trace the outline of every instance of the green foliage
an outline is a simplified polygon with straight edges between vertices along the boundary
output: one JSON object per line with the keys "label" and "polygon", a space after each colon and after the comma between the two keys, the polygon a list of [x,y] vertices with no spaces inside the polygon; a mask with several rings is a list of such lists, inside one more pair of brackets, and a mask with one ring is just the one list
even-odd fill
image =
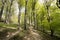
{"label": "green foliage", "polygon": [[15,28],[19,25],[15,24],[6,24],[1,22],[0,25],[0,27],[13,27]]}
{"label": "green foliage", "polygon": [[24,6],[25,4],[25,0],[15,0],[18,2],[19,6]]}

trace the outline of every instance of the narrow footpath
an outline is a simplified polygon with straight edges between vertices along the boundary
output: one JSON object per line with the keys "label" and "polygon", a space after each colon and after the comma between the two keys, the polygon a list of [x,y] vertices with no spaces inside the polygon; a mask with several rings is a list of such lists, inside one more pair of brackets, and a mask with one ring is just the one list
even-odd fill
{"label": "narrow footpath", "polygon": [[27,34],[24,38],[24,40],[60,40],[60,39],[53,37],[50,36],[41,32],[40,33],[36,30],[32,28],[34,27],[29,27],[29,34]]}

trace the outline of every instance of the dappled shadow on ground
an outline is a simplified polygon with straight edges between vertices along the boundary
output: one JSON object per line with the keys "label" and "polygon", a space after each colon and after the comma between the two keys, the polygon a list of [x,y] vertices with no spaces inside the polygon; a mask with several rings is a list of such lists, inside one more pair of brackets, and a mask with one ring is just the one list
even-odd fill
{"label": "dappled shadow on ground", "polygon": [[18,35],[15,36],[8,40],[23,40],[23,37],[21,37]]}
{"label": "dappled shadow on ground", "polygon": [[[25,30],[22,31],[23,33],[21,34],[25,33],[24,34],[24,36],[21,37],[21,35],[18,35],[20,34],[13,36],[15,37],[13,37],[8,40],[60,40],[60,38],[59,38],[55,36],[52,37],[49,35],[40,31],[38,31],[34,29],[31,27],[29,29],[25,31],[25,32],[23,32]],[[8,32],[11,33],[18,31],[15,29],[11,29],[1,28],[0,33],[0,40],[5,40],[5,39],[8,34]],[[28,32],[26,32],[26,31],[27,31]],[[20,33],[21,33],[21,32],[20,31]]]}
{"label": "dappled shadow on ground", "polygon": [[16,29],[5,28],[1,28],[0,31],[0,40],[5,40],[9,35],[10,34],[11,34],[17,31]]}
{"label": "dappled shadow on ground", "polygon": [[26,39],[24,40],[60,40],[60,38],[59,38],[55,36],[51,37],[51,36],[40,31],[38,31],[34,29],[31,27],[30,27],[28,32],[31,34],[27,34],[24,38]]}
{"label": "dappled shadow on ground", "polygon": [[40,36],[41,34],[41,40],[60,40],[60,38],[56,36],[51,36],[48,34],[44,33],[40,31],[39,32]]}

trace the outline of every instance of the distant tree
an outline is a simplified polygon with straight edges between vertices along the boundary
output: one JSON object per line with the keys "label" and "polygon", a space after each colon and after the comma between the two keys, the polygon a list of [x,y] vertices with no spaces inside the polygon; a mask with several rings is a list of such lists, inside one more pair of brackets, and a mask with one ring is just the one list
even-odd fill
{"label": "distant tree", "polygon": [[36,30],[36,18],[35,7],[37,1],[35,0],[33,0],[32,7],[33,18],[34,22],[34,27]]}
{"label": "distant tree", "polygon": [[53,0],[44,0],[44,4],[47,10],[47,19],[49,23],[51,34],[52,37],[54,33],[54,31],[52,27],[51,27],[50,23],[52,20],[51,19],[50,12],[50,8],[51,2],[55,1]]}
{"label": "distant tree", "polygon": [[8,23],[8,6],[7,4],[6,10],[5,19],[5,23],[9,24]]}
{"label": "distant tree", "polygon": [[27,15],[27,4],[28,0],[25,0],[25,10],[24,21],[24,30],[28,29],[26,28],[27,20],[26,21]]}
{"label": "distant tree", "polygon": [[21,16],[21,10],[23,6],[24,8],[25,4],[25,0],[16,0],[18,4],[19,13],[18,14],[18,29],[19,29],[21,25],[20,26]]}
{"label": "distant tree", "polygon": [[10,0],[10,5],[9,9],[8,20],[10,24],[11,22],[11,16],[12,16],[11,12],[11,8],[13,4],[13,1],[15,0]]}
{"label": "distant tree", "polygon": [[20,21],[21,13],[21,6],[22,8],[21,4],[21,0],[19,0],[18,3],[19,12],[18,15],[18,28],[20,31],[20,23],[21,19]]}

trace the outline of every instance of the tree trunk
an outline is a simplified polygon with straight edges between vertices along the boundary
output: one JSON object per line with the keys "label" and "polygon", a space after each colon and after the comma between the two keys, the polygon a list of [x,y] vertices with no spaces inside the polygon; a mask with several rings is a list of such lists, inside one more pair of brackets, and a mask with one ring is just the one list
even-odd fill
{"label": "tree trunk", "polygon": [[19,5],[19,9],[18,20],[18,30],[20,30],[20,21],[21,11],[21,7]]}
{"label": "tree trunk", "polygon": [[47,19],[48,21],[50,26],[51,36],[53,36],[54,32],[54,31],[50,24],[51,20],[50,15],[50,10],[48,6],[47,9],[47,14],[48,12]]}
{"label": "tree trunk", "polygon": [[51,36],[55,35],[54,34],[54,30],[50,27],[51,32]]}
{"label": "tree trunk", "polygon": [[14,0],[11,0],[11,4],[10,5],[8,17],[9,19],[8,20],[10,24],[11,22],[11,18],[12,14],[11,13],[11,8]]}
{"label": "tree trunk", "polygon": [[32,18],[32,11],[31,13],[31,25],[33,21]]}
{"label": "tree trunk", "polygon": [[37,19],[36,21],[36,15],[37,14],[33,13],[34,23],[34,29],[37,29],[37,21],[36,23]]}
{"label": "tree trunk", "polygon": [[2,5],[0,13],[0,21],[2,21],[2,16],[4,8],[4,7],[6,0],[4,1],[2,0]]}
{"label": "tree trunk", "polygon": [[31,21],[30,18],[30,14],[29,16],[29,27],[31,23],[30,22]]}
{"label": "tree trunk", "polygon": [[38,21],[37,17],[38,15],[36,13],[36,21],[37,29],[38,31]]}
{"label": "tree trunk", "polygon": [[27,20],[26,22],[27,14],[27,0],[26,0],[25,5],[25,10],[24,21],[24,30],[28,29],[26,27]]}
{"label": "tree trunk", "polygon": [[5,23],[8,24],[8,7],[7,5],[6,12],[5,19]]}
{"label": "tree trunk", "polygon": [[34,24],[34,29],[36,29],[36,17],[35,10],[36,0],[34,0],[33,4],[32,5],[33,16]]}

